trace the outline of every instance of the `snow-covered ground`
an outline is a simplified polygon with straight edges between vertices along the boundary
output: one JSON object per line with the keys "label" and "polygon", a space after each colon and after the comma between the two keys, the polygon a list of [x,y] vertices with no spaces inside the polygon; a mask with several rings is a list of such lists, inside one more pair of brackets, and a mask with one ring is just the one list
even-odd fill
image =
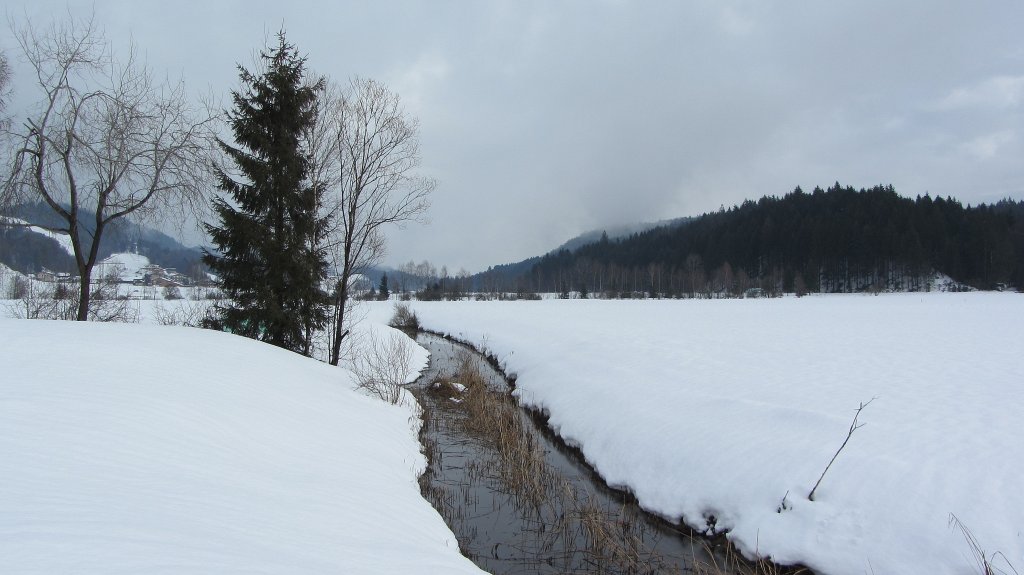
{"label": "snow-covered ground", "polygon": [[112,254],[96,264],[96,268],[95,275],[99,278],[106,278],[111,276],[115,276],[121,281],[129,282],[143,279],[144,273],[143,269],[150,264],[150,260],[145,256],[138,254],[125,252]]}
{"label": "snow-covered ground", "polygon": [[[92,277],[94,284],[112,275],[117,277],[121,283],[115,284],[117,296],[135,300],[165,300],[168,292],[162,287],[155,285],[136,285],[130,282],[143,279],[146,272],[144,268],[151,263],[145,256],[129,253],[116,253],[97,263]],[[20,280],[37,297],[43,297],[53,293],[56,283],[37,280],[11,269],[4,264],[0,264],[0,300],[9,297],[14,282]],[[194,300],[205,300],[209,294],[215,292],[216,288],[201,286],[175,287],[177,293],[184,298]],[[0,302],[0,316],[12,316],[10,312],[5,313],[4,302]],[[148,304],[140,304],[136,307],[146,308]],[[13,302],[6,302],[6,307],[10,307]],[[77,275],[72,281],[77,283]]]}
{"label": "snow-covered ground", "polygon": [[[177,327],[0,319],[0,528],[0,573],[476,573],[480,570],[459,554],[455,538],[419,492],[416,477],[425,464],[416,437],[418,421],[412,404],[394,406],[354,391],[351,373],[267,345],[221,333]],[[421,349],[413,362],[418,370],[426,359]]]}
{"label": "snow-covered ground", "polygon": [[[1024,330],[1024,295],[972,293],[968,294],[904,294],[709,301],[584,301],[411,303],[423,325],[488,347],[517,374],[520,399],[550,412],[552,425],[578,446],[610,484],[629,486],[645,507],[702,528],[710,515],[741,549],[786,563],[799,561],[823,573],[841,575],[926,573],[951,575],[979,572],[962,534],[950,525],[951,514],[972,530],[984,551],[1004,554],[1020,571],[1024,566]],[[858,404],[877,398],[861,412],[859,428],[823,480],[813,502],[806,497],[846,435]],[[391,304],[372,304],[370,317],[382,322],[391,312]]]}

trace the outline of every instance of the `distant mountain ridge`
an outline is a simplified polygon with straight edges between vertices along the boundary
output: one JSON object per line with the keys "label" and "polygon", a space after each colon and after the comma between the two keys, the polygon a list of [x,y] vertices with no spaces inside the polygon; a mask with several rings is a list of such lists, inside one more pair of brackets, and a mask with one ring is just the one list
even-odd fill
{"label": "distant mountain ridge", "polygon": [[1000,289],[1010,286],[1024,287],[1024,201],[1004,200],[993,205],[965,206],[953,198],[901,198],[890,185],[858,190],[838,184],[806,194],[799,187],[783,197],[767,196],[694,218],[682,219],[683,224],[658,226],[617,238],[609,237],[591,241],[593,234],[586,234],[545,255],[491,269],[478,276],[477,289],[521,292],[600,293],[606,297],[669,296],[708,297],[741,293],[754,287],[767,293],[814,291],[849,292],[872,290],[910,291],[928,289],[936,273],[948,275],[958,285],[984,289]]}
{"label": "distant mountain ridge", "polygon": [[600,242],[605,238],[612,240],[619,240],[657,228],[671,229],[688,224],[694,217],[680,217],[653,222],[649,222],[621,225],[588,231],[574,237],[542,256],[536,256],[517,262],[492,266],[485,271],[472,275],[471,282],[479,289],[489,289],[489,285],[496,284],[521,283],[519,279],[547,256],[564,252],[573,252],[586,246]]}
{"label": "distant mountain ridge", "polygon": [[[101,260],[115,253],[137,253],[146,257],[153,263],[165,268],[173,268],[186,274],[201,263],[201,248],[187,247],[168,235],[149,227],[125,220],[117,220],[108,226],[101,240],[98,256]],[[73,257],[62,243],[40,230],[0,225],[0,262],[21,273],[35,273],[45,269],[56,272],[76,273],[76,268]],[[48,206],[41,204],[26,204],[14,209],[11,215],[16,218],[47,226],[60,227],[63,223]],[[85,212],[80,219],[86,224],[94,219],[94,214]],[[84,233],[92,233],[88,227]]]}

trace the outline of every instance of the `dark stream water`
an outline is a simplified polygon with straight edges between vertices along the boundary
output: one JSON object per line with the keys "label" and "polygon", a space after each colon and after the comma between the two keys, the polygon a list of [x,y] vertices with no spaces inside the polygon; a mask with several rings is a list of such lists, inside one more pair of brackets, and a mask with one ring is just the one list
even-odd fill
{"label": "dark stream water", "polygon": [[[710,562],[703,541],[682,532],[671,525],[642,511],[627,494],[608,488],[580,458],[578,453],[564,446],[543,424],[522,408],[514,410],[531,437],[525,440],[543,454],[541,467],[532,467],[526,482],[539,487],[524,491],[518,484],[524,479],[509,479],[499,462],[501,457],[491,441],[467,432],[466,418],[471,417],[457,393],[440,393],[435,382],[454,380],[459,366],[467,358],[468,348],[430,334],[420,334],[416,340],[431,352],[430,366],[412,389],[427,412],[422,439],[428,451],[429,465],[420,482],[425,496],[442,514],[458,538],[462,552],[487,571],[500,574],[546,573],[669,573],[692,572],[695,561]],[[507,397],[510,389],[504,377],[473,351],[472,356],[492,393]]]}

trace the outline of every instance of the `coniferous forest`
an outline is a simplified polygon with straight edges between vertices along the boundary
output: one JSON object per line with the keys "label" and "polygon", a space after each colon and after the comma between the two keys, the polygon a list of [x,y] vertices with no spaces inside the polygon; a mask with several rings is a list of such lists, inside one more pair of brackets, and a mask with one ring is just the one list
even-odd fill
{"label": "coniferous forest", "polygon": [[1005,200],[993,205],[964,206],[955,199],[925,196],[910,199],[899,196],[891,185],[858,190],[836,184],[825,191],[819,188],[808,194],[799,188],[781,198],[770,196],[671,225],[611,241],[607,237],[576,249],[549,253],[516,278],[498,275],[499,268],[481,275],[480,282],[500,289],[611,297],[712,297],[741,294],[753,288],[769,294],[783,292],[854,292],[890,290],[909,291],[935,289],[929,282],[939,273],[947,275],[963,287],[990,289],[1024,285],[1024,202]]}

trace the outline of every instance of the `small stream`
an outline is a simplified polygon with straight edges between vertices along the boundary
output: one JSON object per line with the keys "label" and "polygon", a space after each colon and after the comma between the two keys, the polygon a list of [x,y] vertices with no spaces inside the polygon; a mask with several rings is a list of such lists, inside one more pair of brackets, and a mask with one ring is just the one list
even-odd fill
{"label": "small stream", "polygon": [[[457,536],[461,551],[485,570],[498,574],[555,573],[670,573],[693,572],[695,562],[711,563],[704,540],[687,535],[667,522],[641,510],[630,495],[607,487],[575,450],[566,447],[541,421],[514,403],[507,380],[480,355],[461,345],[431,334],[420,333],[416,340],[430,351],[430,366],[412,388],[426,414],[421,437],[430,463],[420,482],[425,497],[437,508]],[[523,430],[521,444],[539,455],[537,462],[515,465],[528,468],[524,474],[510,472],[492,438],[471,431],[469,400],[460,396],[457,373],[465,361],[473,361],[497,401],[509,403]]]}

